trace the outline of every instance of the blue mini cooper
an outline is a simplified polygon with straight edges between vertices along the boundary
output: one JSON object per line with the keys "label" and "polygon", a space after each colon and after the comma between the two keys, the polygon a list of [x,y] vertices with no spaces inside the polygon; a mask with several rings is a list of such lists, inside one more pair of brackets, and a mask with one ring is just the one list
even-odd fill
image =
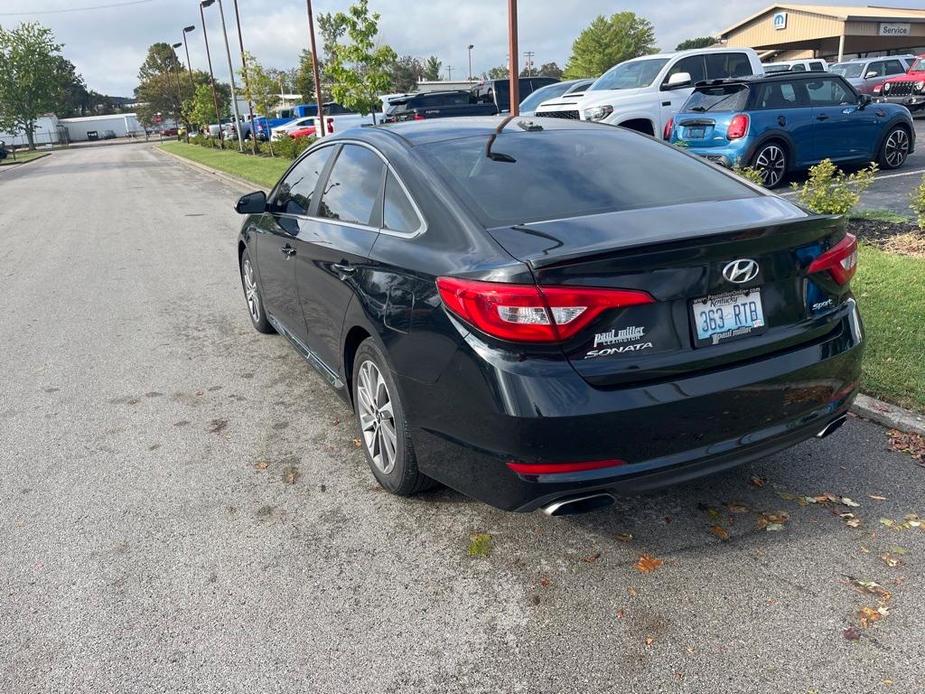
{"label": "blue mini cooper", "polygon": [[779,185],[790,171],[807,168],[827,158],[836,163],[862,163],[874,161],[884,170],[900,167],[914,148],[915,132],[910,112],[902,105],[872,102],[870,96],[859,94],[840,76],[823,73],[783,73],[699,84],[680,111],[665,127],[664,137],[693,153],[725,166],[751,166],[761,171],[765,186],[771,188]]}

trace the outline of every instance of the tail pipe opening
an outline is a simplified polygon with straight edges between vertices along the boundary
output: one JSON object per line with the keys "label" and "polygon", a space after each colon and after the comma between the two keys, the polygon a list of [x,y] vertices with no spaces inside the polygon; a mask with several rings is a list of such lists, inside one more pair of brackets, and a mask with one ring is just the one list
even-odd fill
{"label": "tail pipe opening", "polygon": [[608,507],[615,503],[615,499],[610,493],[592,493],[559,498],[542,507],[542,512],[549,516],[565,516],[581,514]]}
{"label": "tail pipe opening", "polygon": [[833,433],[843,426],[847,420],[847,415],[841,415],[841,416],[831,421],[821,430],[815,436],[820,439],[825,438]]}

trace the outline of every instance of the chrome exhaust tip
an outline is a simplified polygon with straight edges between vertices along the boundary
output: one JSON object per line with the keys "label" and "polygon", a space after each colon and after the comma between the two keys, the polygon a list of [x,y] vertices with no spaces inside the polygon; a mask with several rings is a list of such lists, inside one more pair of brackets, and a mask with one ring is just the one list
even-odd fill
{"label": "chrome exhaust tip", "polygon": [[608,507],[615,503],[615,499],[610,493],[592,493],[559,498],[541,507],[544,514],[551,516],[564,516],[581,514]]}
{"label": "chrome exhaust tip", "polygon": [[847,422],[847,415],[844,414],[830,422],[821,430],[816,435],[816,437],[822,439],[832,434]]}

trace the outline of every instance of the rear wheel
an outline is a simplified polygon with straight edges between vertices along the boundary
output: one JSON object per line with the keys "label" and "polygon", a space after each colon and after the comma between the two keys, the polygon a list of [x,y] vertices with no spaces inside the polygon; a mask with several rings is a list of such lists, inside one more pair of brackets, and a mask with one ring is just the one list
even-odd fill
{"label": "rear wheel", "polygon": [[764,186],[769,189],[776,187],[782,183],[787,170],[787,154],[783,147],[777,142],[769,142],[760,146],[753,157],[751,166],[761,172]]}
{"label": "rear wheel", "polygon": [[241,277],[249,314],[254,327],[259,333],[270,334],[276,332],[269,322],[265,312],[254,266],[246,249],[241,256]]}
{"label": "rear wheel", "polygon": [[894,169],[898,168],[904,164],[909,153],[910,145],[910,140],[908,132],[901,126],[896,126],[889,131],[882,144],[878,159],[880,167],[884,169]]}
{"label": "rear wheel", "polygon": [[433,481],[418,471],[417,465],[400,397],[385,356],[370,338],[359,345],[354,361],[353,378],[354,404],[361,441],[366,459],[377,481],[386,489],[396,495],[406,496],[433,486]]}

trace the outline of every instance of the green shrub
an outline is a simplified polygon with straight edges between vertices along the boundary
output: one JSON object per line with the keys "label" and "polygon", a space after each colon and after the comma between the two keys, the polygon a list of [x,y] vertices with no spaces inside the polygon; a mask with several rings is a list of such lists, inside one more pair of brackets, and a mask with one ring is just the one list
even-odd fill
{"label": "green shrub", "polygon": [[836,167],[829,158],[810,168],[808,180],[801,186],[795,183],[791,187],[798,192],[800,204],[817,214],[848,214],[858,203],[861,195],[871,184],[877,171],[877,165],[873,163],[866,169],[847,175]]}
{"label": "green shrub", "polygon": [[733,172],[754,184],[760,186],[764,186],[764,179],[761,170],[758,169],[752,166],[742,166],[738,160],[732,168]]}
{"label": "green shrub", "polygon": [[925,231],[925,176],[923,176],[919,186],[912,192],[910,206],[916,214],[918,226]]}
{"label": "green shrub", "polygon": [[[285,134],[280,137],[272,140],[272,151],[275,156],[279,156],[288,159],[295,159],[316,140],[314,137],[305,137],[293,138]],[[267,146],[266,152],[269,153],[269,147]]]}

